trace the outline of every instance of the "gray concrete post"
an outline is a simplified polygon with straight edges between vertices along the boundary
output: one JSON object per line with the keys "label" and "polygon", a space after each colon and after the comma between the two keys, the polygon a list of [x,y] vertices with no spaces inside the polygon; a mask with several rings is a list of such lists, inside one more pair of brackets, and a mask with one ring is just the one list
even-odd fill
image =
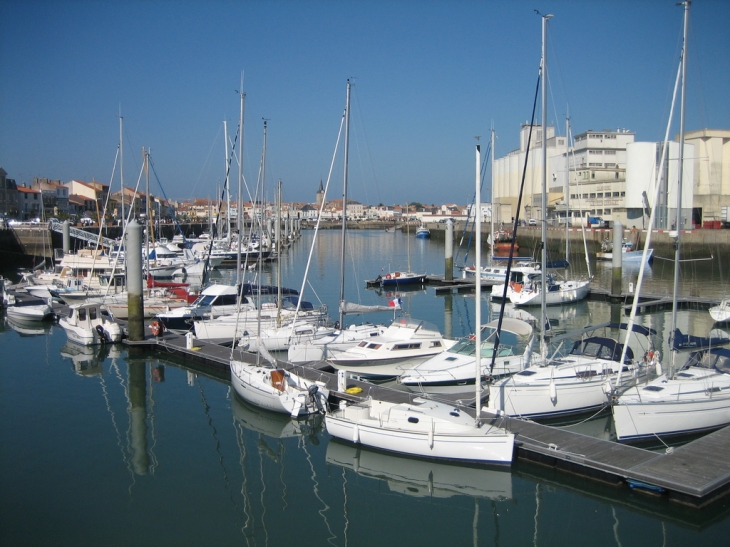
{"label": "gray concrete post", "polygon": [[445,245],[445,280],[449,281],[453,281],[453,247],[454,225],[452,219],[448,219],[446,224]]}
{"label": "gray concrete post", "polygon": [[64,254],[69,253],[71,248],[70,241],[70,226],[68,220],[65,220],[62,224],[62,230],[63,250]]}
{"label": "gray concrete post", "polygon": [[130,341],[141,341],[145,339],[144,326],[143,277],[142,247],[143,233],[143,226],[133,220],[127,225],[127,239],[125,252],[126,277],[128,296],[128,328]]}
{"label": "gray concrete post", "polygon": [[611,297],[620,297],[622,292],[622,254],[623,232],[623,227],[621,223],[617,221],[614,222],[613,235],[612,258],[612,276]]}

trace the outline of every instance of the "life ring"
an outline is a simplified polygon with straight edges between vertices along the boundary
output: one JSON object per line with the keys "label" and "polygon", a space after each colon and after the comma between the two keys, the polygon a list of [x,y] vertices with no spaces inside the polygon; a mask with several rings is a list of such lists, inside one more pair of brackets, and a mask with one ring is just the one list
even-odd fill
{"label": "life ring", "polygon": [[387,275],[386,273],[385,279],[389,279],[387,280],[391,279],[391,275],[389,272]]}
{"label": "life ring", "polygon": [[474,341],[476,340],[476,336],[474,334],[470,334],[472,335],[468,335],[470,336],[468,337],[470,341]]}
{"label": "life ring", "polygon": [[164,328],[164,323],[156,320],[150,324],[150,328],[151,332],[154,336],[161,336],[164,332],[165,326]]}
{"label": "life ring", "polygon": [[646,351],[644,355],[644,362],[651,362],[654,358],[655,352],[652,350],[648,350],[650,351]]}
{"label": "life ring", "polygon": [[519,283],[512,281],[511,283],[510,281],[510,286],[513,290],[513,291],[517,293],[521,292],[523,285],[520,283]]}

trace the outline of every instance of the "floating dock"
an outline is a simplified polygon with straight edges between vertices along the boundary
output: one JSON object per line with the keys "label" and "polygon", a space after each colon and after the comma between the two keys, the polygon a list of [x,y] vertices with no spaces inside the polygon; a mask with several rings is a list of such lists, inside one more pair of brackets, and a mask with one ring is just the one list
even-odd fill
{"label": "floating dock", "polygon": [[[730,451],[730,427],[723,428],[682,446],[669,449],[662,453],[597,438],[521,419],[500,417],[483,412],[484,419],[516,434],[516,458],[536,463],[566,472],[617,486],[630,487],[636,491],[664,497],[674,502],[696,508],[702,508],[725,496],[730,489],[730,459],[722,456]],[[139,342],[124,341],[131,348],[155,349],[189,362],[197,369],[214,371],[222,378],[229,374],[230,348],[195,339],[193,349],[187,349],[185,336],[166,331],[162,336],[148,338]],[[327,364],[295,365],[279,361],[279,366],[308,378],[325,382],[333,399],[354,402],[370,397],[396,402],[409,402],[422,394],[401,391],[348,378],[348,387],[357,386],[364,390],[358,395],[338,392],[337,376]],[[256,363],[257,355],[234,350],[236,358]],[[467,401],[449,400],[450,404],[461,407],[473,415],[474,410],[466,406]]]}

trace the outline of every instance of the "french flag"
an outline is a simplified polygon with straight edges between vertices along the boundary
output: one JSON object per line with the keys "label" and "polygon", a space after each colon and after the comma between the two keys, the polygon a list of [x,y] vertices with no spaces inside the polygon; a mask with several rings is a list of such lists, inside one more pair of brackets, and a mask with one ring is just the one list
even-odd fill
{"label": "french flag", "polygon": [[401,298],[397,297],[387,303],[389,306],[394,308],[397,310],[401,309],[401,305],[402,303]]}

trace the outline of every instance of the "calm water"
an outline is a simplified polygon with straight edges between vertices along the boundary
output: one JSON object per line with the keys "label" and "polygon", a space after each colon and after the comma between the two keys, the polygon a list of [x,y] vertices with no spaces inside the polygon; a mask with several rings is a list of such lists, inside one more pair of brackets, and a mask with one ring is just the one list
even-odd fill
{"label": "calm water", "polygon": [[[132,354],[123,346],[85,350],[67,342],[64,331],[56,326],[28,329],[4,322],[0,329],[0,439],[0,545],[230,545],[257,546],[462,545],[637,545],[726,545],[730,532],[729,499],[697,512],[624,488],[615,488],[518,461],[510,470],[457,466],[384,455],[330,440],[319,422],[291,421],[247,406],[234,399],[227,381],[185,368],[161,354]],[[385,302],[390,296],[364,289],[364,280],[376,277],[382,268],[407,266],[404,238],[400,234],[353,233],[348,261],[347,299],[367,303]],[[424,318],[458,336],[474,331],[474,296],[436,297],[431,289],[401,297],[414,317]],[[307,298],[317,303],[317,296],[335,312],[339,291],[339,235],[327,231],[314,255]],[[612,309],[602,302],[587,302],[572,308],[550,310],[552,321],[562,330],[610,319]],[[412,269],[442,274],[443,248],[438,242],[411,241]],[[283,266],[284,285],[299,287],[311,233],[293,247],[290,258]],[[699,334],[713,327],[707,311],[682,311],[679,320]],[[658,328],[668,323],[668,312],[642,316],[641,321]],[[664,283],[664,275],[655,271],[651,283]]]}

